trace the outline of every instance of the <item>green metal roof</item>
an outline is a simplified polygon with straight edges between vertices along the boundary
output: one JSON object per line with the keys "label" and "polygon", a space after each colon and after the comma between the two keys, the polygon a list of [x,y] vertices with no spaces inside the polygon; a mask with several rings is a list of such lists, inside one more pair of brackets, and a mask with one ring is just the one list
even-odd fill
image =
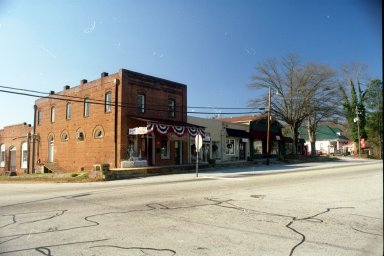
{"label": "green metal roof", "polygon": [[[330,140],[328,141],[337,140],[345,140],[347,141],[350,140],[346,137],[342,135],[338,135],[342,133],[340,129],[326,125],[320,125],[317,127],[316,134],[316,140],[319,141],[325,141]],[[308,131],[307,127],[300,127],[299,129],[299,133],[300,133],[299,137],[304,139],[309,142]]]}

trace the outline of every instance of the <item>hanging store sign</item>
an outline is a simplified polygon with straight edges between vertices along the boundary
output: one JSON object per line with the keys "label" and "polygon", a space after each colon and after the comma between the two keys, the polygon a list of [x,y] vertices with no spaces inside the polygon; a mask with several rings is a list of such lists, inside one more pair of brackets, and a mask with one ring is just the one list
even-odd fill
{"label": "hanging store sign", "polygon": [[147,134],[148,130],[147,127],[137,127],[129,129],[129,135],[136,135]]}

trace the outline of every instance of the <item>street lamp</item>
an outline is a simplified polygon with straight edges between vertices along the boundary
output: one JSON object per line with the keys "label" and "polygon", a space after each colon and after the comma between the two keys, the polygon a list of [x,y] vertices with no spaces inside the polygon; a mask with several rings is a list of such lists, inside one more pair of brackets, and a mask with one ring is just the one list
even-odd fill
{"label": "street lamp", "polygon": [[360,158],[361,156],[361,147],[360,142],[361,144],[360,139],[360,127],[359,129],[360,124],[360,120],[359,116],[360,112],[359,113],[358,108],[356,105],[356,118],[354,118],[354,122],[357,123],[358,131],[358,153]]}

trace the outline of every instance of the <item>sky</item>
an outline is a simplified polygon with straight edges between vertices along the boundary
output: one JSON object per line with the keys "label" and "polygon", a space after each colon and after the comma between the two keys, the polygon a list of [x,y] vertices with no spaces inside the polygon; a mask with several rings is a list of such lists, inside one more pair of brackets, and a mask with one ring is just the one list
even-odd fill
{"label": "sky", "polygon": [[[234,108],[246,108],[251,100],[266,94],[264,90],[253,90],[248,87],[256,73],[255,66],[271,58],[281,59],[289,54],[297,54],[303,63],[313,62],[328,65],[338,71],[343,64],[358,63],[366,64],[368,77],[382,79],[382,0],[147,0],[0,0],[0,86],[33,90],[41,92],[62,91],[64,85],[77,86],[83,78],[89,81],[99,79],[101,72],[116,73],[122,68],[186,84],[190,115],[208,117],[214,114],[197,115],[192,113],[202,111],[224,115],[224,113],[241,113],[249,110],[229,109]],[[26,122],[33,125],[33,106],[36,98],[0,92],[0,127]],[[201,109],[197,107],[212,107],[209,109]]]}

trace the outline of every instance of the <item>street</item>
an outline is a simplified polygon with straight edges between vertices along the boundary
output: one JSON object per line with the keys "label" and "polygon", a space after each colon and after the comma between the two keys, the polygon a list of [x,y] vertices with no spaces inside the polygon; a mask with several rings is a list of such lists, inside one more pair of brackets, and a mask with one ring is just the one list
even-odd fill
{"label": "street", "polygon": [[250,168],[237,168],[202,172],[197,179],[193,173],[157,176],[137,179],[93,183],[67,184],[0,184],[0,255],[198,255],[383,255],[383,161],[363,160],[306,164],[287,166],[258,166]]}

